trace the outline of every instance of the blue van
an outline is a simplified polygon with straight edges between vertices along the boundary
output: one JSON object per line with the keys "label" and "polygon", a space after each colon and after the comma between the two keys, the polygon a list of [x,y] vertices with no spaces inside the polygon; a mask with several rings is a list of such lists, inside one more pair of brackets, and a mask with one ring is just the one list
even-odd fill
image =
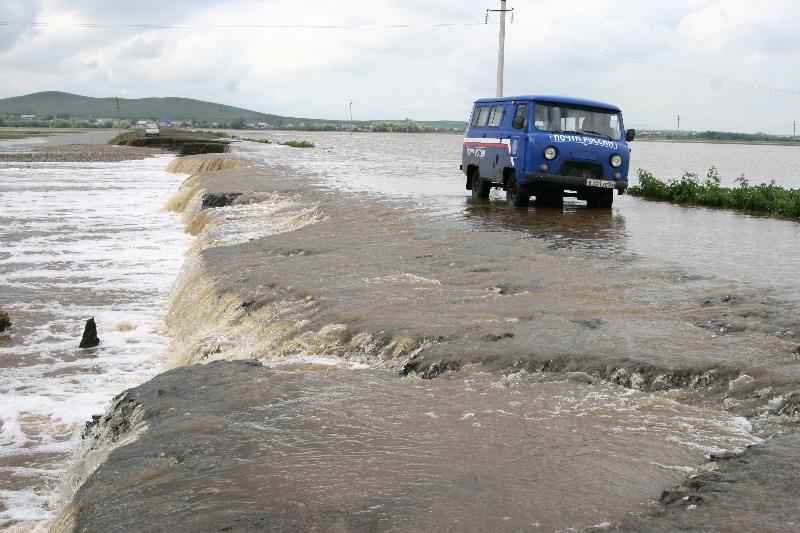
{"label": "blue van", "polygon": [[635,130],[625,132],[621,112],[618,107],[600,102],[567,97],[530,95],[479,99],[475,102],[463,144],[461,169],[466,175],[466,189],[476,198],[487,198],[492,187],[505,189],[507,204],[518,207],[527,207],[531,197],[535,197],[537,205],[562,205],[565,195],[587,201],[587,207],[608,208],[612,206],[614,189],[623,194],[628,185],[630,150],[628,144],[635,136]]}

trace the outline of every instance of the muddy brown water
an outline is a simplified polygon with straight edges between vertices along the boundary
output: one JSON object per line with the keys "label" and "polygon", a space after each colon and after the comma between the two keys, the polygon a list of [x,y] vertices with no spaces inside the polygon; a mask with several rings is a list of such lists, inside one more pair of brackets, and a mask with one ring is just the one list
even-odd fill
{"label": "muddy brown water", "polygon": [[[111,397],[123,389],[140,383],[158,373],[158,354],[168,342],[163,333],[163,305],[190,241],[175,215],[163,211],[163,205],[181,182],[180,176],[164,171],[172,156],[167,155],[145,160],[113,163],[19,163],[4,161],[0,167],[0,309],[9,313],[13,326],[0,333],[0,530],[14,532],[45,531],[61,506],[59,484],[79,449],[81,428],[92,413],[101,412]],[[78,349],[84,324],[90,316],[97,320],[101,344],[98,348]],[[71,143],[85,138],[65,136]],[[37,139],[27,147],[42,145]],[[87,133],[87,142],[98,138]]]}
{"label": "muddy brown water", "polygon": [[[174,342],[159,357],[171,370],[116,399],[108,416],[86,436],[93,449],[71,474],[73,487],[86,478],[55,527],[85,531],[210,530],[331,531],[493,531],[670,530],[690,524],[720,530],[795,530],[799,512],[790,493],[767,481],[794,472],[786,459],[795,453],[800,322],[797,311],[797,223],[719,211],[654,204],[622,195],[608,211],[588,210],[581,202],[567,202],[563,209],[508,209],[496,191],[489,200],[469,199],[458,169],[459,137],[435,136],[316,134],[314,150],[242,142],[231,157],[243,166],[202,173],[204,157],[182,158],[172,169],[190,175],[171,202],[196,237],[174,288],[166,321]],[[662,493],[694,479],[716,488],[714,477],[728,479],[729,492],[706,491],[670,504],[659,503]],[[241,192],[233,205],[200,211],[203,193]],[[764,453],[749,460],[756,477],[734,463],[749,444]],[[681,155],[717,165],[694,144]],[[659,155],[660,145],[641,143],[634,151]],[[738,146],[727,155],[749,161]],[[793,151],[782,168],[797,164]]]}

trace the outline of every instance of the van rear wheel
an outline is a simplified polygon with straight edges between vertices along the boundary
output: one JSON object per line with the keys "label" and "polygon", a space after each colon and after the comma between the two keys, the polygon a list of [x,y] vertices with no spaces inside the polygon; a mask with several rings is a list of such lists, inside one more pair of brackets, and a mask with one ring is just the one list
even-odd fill
{"label": "van rear wheel", "polygon": [[530,196],[525,186],[519,183],[515,172],[512,172],[509,176],[506,188],[506,201],[509,206],[518,207],[528,207]]}
{"label": "van rear wheel", "polygon": [[481,179],[479,170],[476,167],[471,174],[471,182],[472,198],[488,198],[491,190],[491,182]]}

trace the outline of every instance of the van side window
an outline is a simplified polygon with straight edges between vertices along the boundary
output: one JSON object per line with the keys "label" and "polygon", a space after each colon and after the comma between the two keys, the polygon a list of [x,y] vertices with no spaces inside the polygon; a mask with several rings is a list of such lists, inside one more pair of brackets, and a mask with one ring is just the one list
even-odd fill
{"label": "van side window", "polygon": [[474,109],[473,114],[471,125],[474,127],[481,127],[485,126],[486,122],[489,112],[489,106],[479,106]]}
{"label": "van side window", "polygon": [[491,107],[491,114],[489,123],[489,127],[499,127],[502,118],[503,112],[503,105],[496,105]]}
{"label": "van side window", "polygon": [[527,130],[528,120],[528,104],[519,104],[516,109],[515,114],[512,125],[516,129]]}

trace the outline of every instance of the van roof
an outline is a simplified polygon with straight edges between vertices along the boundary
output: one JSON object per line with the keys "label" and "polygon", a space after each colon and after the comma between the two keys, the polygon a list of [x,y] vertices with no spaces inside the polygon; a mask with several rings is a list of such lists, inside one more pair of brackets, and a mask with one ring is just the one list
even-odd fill
{"label": "van roof", "polygon": [[518,96],[514,96],[487,98],[478,99],[474,103],[487,103],[511,101],[526,100],[533,100],[534,102],[551,103],[565,104],[592,107],[601,108],[612,110],[619,112],[621,110],[616,106],[603,102],[585,99],[566,96],[550,95],[522,95]]}

